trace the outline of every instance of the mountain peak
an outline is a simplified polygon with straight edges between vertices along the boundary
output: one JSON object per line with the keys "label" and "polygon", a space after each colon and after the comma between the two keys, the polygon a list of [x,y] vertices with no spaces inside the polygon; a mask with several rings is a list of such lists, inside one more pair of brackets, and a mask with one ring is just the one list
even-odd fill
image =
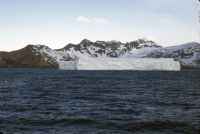
{"label": "mountain peak", "polygon": [[36,48],[40,48],[38,49],[45,48],[50,48],[48,46],[39,44],[33,45],[35,44],[29,44],[25,47]]}
{"label": "mountain peak", "polygon": [[83,39],[80,43],[80,44],[84,44],[91,43],[91,41],[87,39]]}

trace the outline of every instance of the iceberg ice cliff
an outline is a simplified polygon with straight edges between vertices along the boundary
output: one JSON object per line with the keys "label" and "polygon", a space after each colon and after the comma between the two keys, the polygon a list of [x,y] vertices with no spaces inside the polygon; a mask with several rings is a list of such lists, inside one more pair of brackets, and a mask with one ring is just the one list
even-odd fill
{"label": "iceberg ice cliff", "polygon": [[157,59],[153,58],[90,58],[86,59],[80,59],[78,63],[77,64],[77,69],[80,70],[152,70],[169,71],[180,71],[181,67],[179,62],[172,59],[166,58],[161,58]]}

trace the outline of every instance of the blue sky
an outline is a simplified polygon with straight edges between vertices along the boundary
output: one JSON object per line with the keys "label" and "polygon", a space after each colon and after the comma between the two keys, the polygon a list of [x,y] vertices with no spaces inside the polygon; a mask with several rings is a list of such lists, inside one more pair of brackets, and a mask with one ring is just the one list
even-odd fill
{"label": "blue sky", "polygon": [[199,35],[200,28],[198,24],[198,14],[199,6],[197,0],[0,0],[0,50],[11,50],[20,48],[28,44],[45,44],[53,48],[59,48],[71,42],[76,43],[80,42],[83,38],[87,38],[93,41],[98,40],[119,40],[124,42],[134,40],[138,38],[145,38],[153,40],[161,45],[167,46],[179,44],[192,41],[199,41]]}

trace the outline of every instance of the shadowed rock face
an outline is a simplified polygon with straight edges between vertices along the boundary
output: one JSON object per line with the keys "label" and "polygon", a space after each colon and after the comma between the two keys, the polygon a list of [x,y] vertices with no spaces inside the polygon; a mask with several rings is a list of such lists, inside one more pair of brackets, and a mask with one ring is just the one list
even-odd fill
{"label": "shadowed rock face", "polygon": [[55,63],[53,64],[51,63],[50,63],[43,58],[45,57],[39,54],[36,54],[33,49],[33,47],[32,45],[28,45],[28,46],[22,49],[16,51],[8,52],[0,52],[0,67],[11,68],[44,68],[56,68],[59,66]]}

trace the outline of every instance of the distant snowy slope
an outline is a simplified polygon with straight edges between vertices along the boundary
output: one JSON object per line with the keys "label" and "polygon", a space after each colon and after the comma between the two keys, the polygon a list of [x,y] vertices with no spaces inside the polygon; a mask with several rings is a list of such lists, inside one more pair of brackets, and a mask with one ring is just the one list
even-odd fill
{"label": "distant snowy slope", "polygon": [[195,42],[190,42],[192,43],[187,43],[182,45],[170,47],[158,49],[153,51],[150,53],[148,53],[146,57],[157,58],[173,58],[178,61],[180,61],[181,65],[186,68],[200,68],[200,44]]}

